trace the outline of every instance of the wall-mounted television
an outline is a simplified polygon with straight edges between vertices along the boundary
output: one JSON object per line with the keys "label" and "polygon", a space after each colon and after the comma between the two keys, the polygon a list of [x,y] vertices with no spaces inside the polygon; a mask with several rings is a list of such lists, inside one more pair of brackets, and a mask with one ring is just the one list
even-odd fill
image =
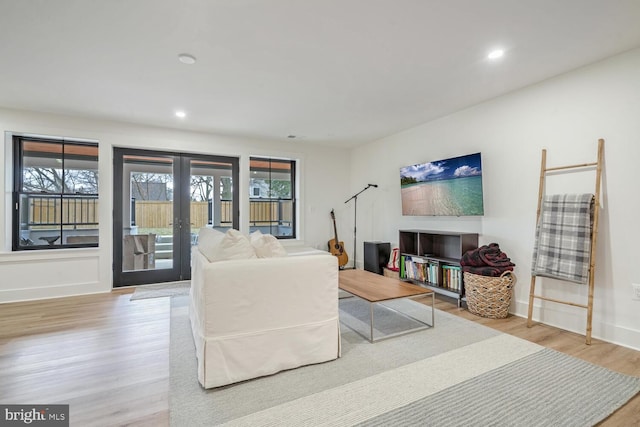
{"label": "wall-mounted television", "polygon": [[484,214],[483,199],[481,152],[468,155],[403,167],[400,171],[402,210],[402,214],[408,216],[476,216]]}

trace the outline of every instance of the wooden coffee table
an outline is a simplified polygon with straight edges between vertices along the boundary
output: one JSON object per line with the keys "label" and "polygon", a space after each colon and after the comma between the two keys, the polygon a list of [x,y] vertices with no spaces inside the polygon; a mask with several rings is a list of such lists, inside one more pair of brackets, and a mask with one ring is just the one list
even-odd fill
{"label": "wooden coffee table", "polygon": [[[363,270],[341,270],[339,273],[339,288],[370,303],[370,336],[368,337],[347,325],[345,325],[371,342],[379,341],[385,339],[434,327],[434,308],[435,294],[431,290],[396,279],[387,277]],[[382,337],[374,338],[374,304],[379,304],[401,315],[412,319],[423,325],[415,328],[400,332],[385,335]],[[382,302],[427,295],[431,295],[431,325],[408,314],[400,312],[383,304]]]}

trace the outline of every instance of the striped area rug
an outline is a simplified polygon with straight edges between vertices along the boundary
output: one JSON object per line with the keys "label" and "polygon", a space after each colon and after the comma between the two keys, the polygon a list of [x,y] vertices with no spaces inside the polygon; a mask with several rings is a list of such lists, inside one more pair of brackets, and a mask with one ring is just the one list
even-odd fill
{"label": "striped area rug", "polygon": [[163,297],[171,297],[188,295],[190,288],[190,281],[186,281],[168,282],[164,283],[143,285],[136,286],[134,293],[130,297],[130,301],[145,299]]}
{"label": "striped area rug", "polygon": [[[224,425],[235,426],[388,426],[392,425],[407,426],[590,426],[605,418],[640,391],[640,379],[623,375],[437,310],[435,328],[371,344],[347,327],[342,329],[343,357],[335,361],[300,368],[218,389],[204,390],[197,383],[195,355],[188,318],[186,297],[172,298],[170,373],[170,417],[172,426]],[[354,329],[368,328],[368,305],[357,298],[340,299],[341,321]],[[400,327],[410,327],[409,321],[388,310],[381,309],[375,312],[377,333],[392,333]],[[393,307],[416,317],[430,320],[430,308],[406,299]]]}

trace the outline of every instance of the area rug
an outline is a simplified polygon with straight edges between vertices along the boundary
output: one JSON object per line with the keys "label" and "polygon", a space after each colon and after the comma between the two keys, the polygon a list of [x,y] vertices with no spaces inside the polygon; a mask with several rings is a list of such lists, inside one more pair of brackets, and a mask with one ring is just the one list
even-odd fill
{"label": "area rug", "polygon": [[348,298],[352,298],[353,296],[353,295],[345,291],[341,290],[339,290],[338,295],[339,299]]}
{"label": "area rug", "polygon": [[[236,425],[241,426],[318,426],[387,426],[391,425],[450,426],[486,425],[499,426],[591,426],[605,418],[640,391],[640,378],[623,375],[437,310],[434,328],[371,344],[349,328],[342,327],[342,357],[334,361],[300,368],[216,389],[203,390],[197,381],[195,351],[188,318],[188,297],[172,297],[170,356],[170,421],[172,426]],[[339,300],[341,321],[355,328],[367,328],[369,305],[356,298]],[[380,332],[391,332],[407,320],[383,309],[374,313]],[[396,309],[430,320],[430,308],[406,299]]]}
{"label": "area rug", "polygon": [[135,300],[152,298],[182,296],[189,294],[190,285],[190,281],[180,281],[176,282],[170,282],[155,284],[137,286],[130,299],[131,301]]}

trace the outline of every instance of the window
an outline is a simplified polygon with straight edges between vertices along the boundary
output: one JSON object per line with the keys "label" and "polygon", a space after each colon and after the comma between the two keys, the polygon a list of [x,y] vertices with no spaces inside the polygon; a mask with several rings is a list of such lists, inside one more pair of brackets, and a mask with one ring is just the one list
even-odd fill
{"label": "window", "polygon": [[97,143],[14,136],[14,180],[13,203],[13,233],[12,250],[47,249],[74,247],[98,247],[98,147]]}
{"label": "window", "polygon": [[296,211],[295,200],[295,161],[275,159],[250,157],[250,232],[258,230],[264,233],[268,233],[280,238],[296,238],[296,233],[295,215]]}

